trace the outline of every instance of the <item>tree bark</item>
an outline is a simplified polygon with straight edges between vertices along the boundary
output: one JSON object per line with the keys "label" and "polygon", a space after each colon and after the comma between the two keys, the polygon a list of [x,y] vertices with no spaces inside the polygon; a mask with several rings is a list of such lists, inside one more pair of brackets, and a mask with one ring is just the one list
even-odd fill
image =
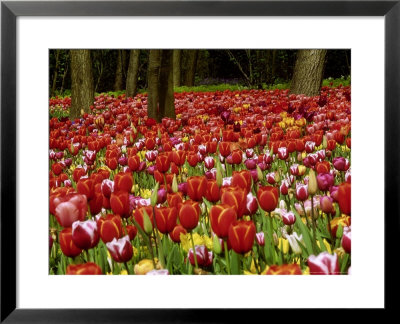
{"label": "tree bark", "polygon": [[114,87],[114,91],[118,91],[122,90],[123,86],[123,65],[122,50],[118,50],[117,63],[116,73],[115,78]]}
{"label": "tree bark", "polygon": [[126,97],[132,97],[132,98],[136,95],[137,89],[138,76],[139,68],[139,59],[140,51],[141,50],[137,49],[136,50],[132,50],[130,51],[130,55],[128,69],[126,83]]}
{"label": "tree bark", "polygon": [[175,50],[173,50],[173,83],[174,87],[179,87],[181,84],[181,50],[177,49]]}
{"label": "tree bark", "polygon": [[71,98],[70,119],[74,119],[81,116],[81,109],[85,112],[90,112],[90,107],[94,102],[94,92],[93,83],[92,64],[89,50],[70,50],[71,60]]}
{"label": "tree bark", "polygon": [[159,118],[168,117],[175,119],[174,95],[173,82],[173,50],[162,50],[161,57],[161,63],[159,81]]}
{"label": "tree bark", "polygon": [[53,97],[55,92],[57,79],[58,75],[59,62],[59,58],[60,50],[56,50],[56,62],[54,72],[52,85],[51,92],[51,97]]}
{"label": "tree bark", "polygon": [[327,53],[327,50],[300,50],[297,52],[297,56],[292,80],[290,89],[290,93],[297,94],[304,94],[307,96],[315,96],[319,94],[321,87],[323,77],[323,73],[326,53]]}
{"label": "tree bark", "polygon": [[158,104],[159,92],[158,94],[159,86],[158,87],[161,59],[161,50],[150,50],[149,55],[149,59],[147,76],[148,80],[148,94],[147,105],[148,117],[152,118],[158,121],[160,121],[158,110]]}
{"label": "tree bark", "polygon": [[198,50],[189,50],[187,51],[188,59],[186,74],[185,81],[185,85],[190,87],[194,86],[196,69],[197,63],[198,54]]}

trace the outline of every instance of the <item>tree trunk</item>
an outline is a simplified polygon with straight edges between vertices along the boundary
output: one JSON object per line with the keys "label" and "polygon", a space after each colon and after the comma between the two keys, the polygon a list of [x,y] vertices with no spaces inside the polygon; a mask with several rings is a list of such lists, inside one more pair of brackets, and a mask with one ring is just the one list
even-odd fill
{"label": "tree trunk", "polygon": [[297,55],[293,76],[291,84],[290,93],[299,94],[304,94],[307,96],[315,96],[319,94],[322,82],[325,59],[326,54],[328,50],[298,50]]}
{"label": "tree trunk", "polygon": [[185,81],[185,85],[190,87],[194,87],[196,69],[197,63],[198,54],[198,50],[189,50],[187,51],[188,57],[187,68]]}
{"label": "tree trunk", "polygon": [[131,97],[133,98],[136,94],[137,90],[137,86],[139,67],[139,59],[140,51],[141,50],[137,49],[136,50],[132,50],[130,51],[130,55],[128,69],[126,83],[126,97]]}
{"label": "tree trunk", "polygon": [[158,99],[159,95],[158,91],[159,87],[158,82],[159,84],[159,77],[161,61],[161,50],[149,50],[149,59],[147,76],[148,80],[148,94],[147,105],[148,117],[152,118],[158,121],[160,121],[158,109]]}
{"label": "tree trunk", "polygon": [[168,117],[175,119],[174,95],[173,82],[173,50],[162,50],[161,57],[161,64],[159,80],[159,118]]}
{"label": "tree trunk", "polygon": [[123,86],[123,65],[122,50],[118,50],[117,62],[117,66],[116,70],[114,86],[114,91],[118,91],[122,90]]}
{"label": "tree trunk", "polygon": [[91,58],[89,50],[70,50],[71,58],[71,98],[70,119],[80,118],[82,109],[85,112],[90,112],[90,107],[94,102],[94,98],[93,79]]}
{"label": "tree trunk", "polygon": [[56,62],[54,72],[52,85],[51,92],[51,97],[53,97],[55,92],[57,79],[58,75],[59,62],[59,58],[60,50],[56,50]]}
{"label": "tree trunk", "polygon": [[173,50],[173,83],[174,87],[179,87],[181,84],[181,50],[177,49],[178,50]]}

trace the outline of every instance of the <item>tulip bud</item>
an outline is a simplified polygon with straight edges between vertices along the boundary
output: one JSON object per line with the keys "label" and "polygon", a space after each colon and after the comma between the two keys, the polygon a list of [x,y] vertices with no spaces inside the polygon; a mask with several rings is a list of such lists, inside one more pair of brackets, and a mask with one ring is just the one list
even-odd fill
{"label": "tulip bud", "polygon": [[341,224],[339,224],[336,232],[336,237],[338,238],[342,238],[343,234],[343,228]]}
{"label": "tulip bud", "polygon": [[220,240],[217,235],[214,235],[213,240],[213,252],[217,254],[220,254],[222,251],[222,247],[220,243]]}
{"label": "tulip bud", "polygon": [[257,168],[257,176],[259,181],[261,181],[263,178],[263,174],[259,166],[257,164],[256,170]]}
{"label": "tulip bud", "polygon": [[218,186],[221,187],[223,182],[222,172],[221,167],[219,162],[217,165],[216,177],[216,181]]}
{"label": "tulip bud", "polygon": [[278,246],[279,244],[279,240],[277,235],[274,231],[273,236],[273,241],[275,246]]}
{"label": "tulip bud", "polygon": [[280,173],[279,172],[275,172],[274,175],[276,183],[277,182],[281,181],[280,180]]}
{"label": "tulip bud", "polygon": [[172,185],[172,190],[174,193],[178,192],[178,185],[176,175],[175,173],[173,178]]}
{"label": "tulip bud", "polygon": [[151,234],[152,230],[153,229],[152,224],[148,215],[145,209],[143,209],[143,228],[146,234]]}
{"label": "tulip bud", "polygon": [[310,195],[314,195],[317,191],[318,188],[317,183],[316,176],[314,170],[310,169],[309,173],[308,188],[308,192]]}
{"label": "tulip bud", "polygon": [[322,145],[325,150],[327,147],[327,138],[324,134],[323,139]]}
{"label": "tulip bud", "polygon": [[158,198],[158,194],[159,184],[157,181],[153,190],[150,198],[151,206],[155,207],[154,206],[157,204]]}

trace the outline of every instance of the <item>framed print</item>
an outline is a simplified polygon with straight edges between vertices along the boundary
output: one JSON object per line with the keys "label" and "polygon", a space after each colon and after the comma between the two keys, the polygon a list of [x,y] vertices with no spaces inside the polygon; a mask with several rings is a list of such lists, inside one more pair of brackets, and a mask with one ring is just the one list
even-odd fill
{"label": "framed print", "polygon": [[[400,233],[395,205],[399,199],[398,182],[399,145],[398,140],[400,4],[396,1],[258,1],[25,1],[1,1],[1,322],[167,321],[226,321],[247,309],[262,314],[268,308],[390,308],[393,302],[387,297],[396,280],[388,263],[395,252],[391,238]],[[301,69],[308,70],[306,55],[320,56],[321,68],[315,90],[305,87],[315,81],[301,77]],[[172,67],[179,53],[183,89],[175,92],[174,116],[169,116],[168,98],[174,101],[174,79]],[[85,98],[77,84],[91,74],[93,104],[71,101]],[[138,65],[136,75],[138,94],[127,96],[130,65]],[[241,274],[290,274],[312,274],[309,276],[254,276]],[[122,276],[118,274],[148,274],[170,274],[166,276]],[[111,276],[70,276],[82,272]],[[189,72],[193,64],[198,70],[197,74]],[[204,307],[217,310],[205,314]],[[85,64],[94,66],[85,73]]]}

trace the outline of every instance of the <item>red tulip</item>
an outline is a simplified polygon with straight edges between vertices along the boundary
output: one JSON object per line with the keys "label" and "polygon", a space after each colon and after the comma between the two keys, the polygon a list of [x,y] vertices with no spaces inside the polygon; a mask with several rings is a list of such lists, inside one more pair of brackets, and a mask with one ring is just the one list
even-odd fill
{"label": "red tulip", "polygon": [[76,184],[82,176],[86,175],[86,172],[84,168],[78,167],[79,168],[75,168],[73,172],[73,179]]}
{"label": "red tulip", "polygon": [[347,215],[351,215],[351,184],[346,182],[340,185],[338,191],[338,197],[339,205],[341,212]]}
{"label": "red tulip", "polygon": [[116,174],[114,178],[114,190],[117,191],[125,191],[129,193],[131,191],[133,184],[132,172],[121,172],[117,174]]}
{"label": "red tulip", "polygon": [[228,235],[229,226],[237,219],[237,214],[235,208],[225,204],[215,205],[211,207],[210,214],[210,220],[212,229],[217,236],[221,238],[226,238]]}
{"label": "red tulip", "polygon": [[63,167],[60,162],[59,164],[58,162],[53,164],[52,164],[51,168],[52,168],[53,173],[57,176],[62,173]]}
{"label": "red tulip", "polygon": [[219,148],[219,152],[223,157],[227,157],[231,152],[230,146],[230,142],[220,142],[218,146]]}
{"label": "red tulip", "polygon": [[243,216],[246,210],[247,194],[245,190],[240,188],[236,186],[235,187],[231,186],[232,187],[222,187],[221,190],[221,202],[222,204],[226,204],[235,208],[237,213],[237,217],[240,218]]}
{"label": "red tulip", "polygon": [[216,153],[217,147],[217,143],[218,145],[217,141],[208,141],[206,145],[206,147],[207,153],[212,154]]}
{"label": "red tulip", "polygon": [[81,264],[76,264],[78,265],[71,264],[67,266],[66,273],[68,275],[98,275],[102,274],[101,268],[96,264],[91,262],[87,262],[89,263]]}
{"label": "red tulip", "polygon": [[206,199],[211,202],[217,202],[219,199],[220,201],[220,189],[218,185],[217,184],[216,180],[208,180],[207,183],[207,187],[205,195]]}
{"label": "red tulip", "polygon": [[187,160],[189,164],[191,167],[195,167],[199,161],[198,157],[196,153],[189,153],[187,157]]}
{"label": "red tulip", "polygon": [[138,155],[133,155],[128,158],[128,164],[129,168],[132,172],[136,171],[139,167],[140,161],[140,159]]}
{"label": "red tulip", "polygon": [[235,165],[241,164],[243,159],[242,152],[241,150],[237,149],[238,150],[234,150],[231,155],[232,159],[232,164],[237,164]]}
{"label": "red tulip", "polygon": [[164,173],[168,171],[170,167],[170,163],[169,156],[166,154],[161,154],[157,156],[156,161],[156,166],[158,171],[162,173]]}
{"label": "red tulip", "polygon": [[184,204],[180,204],[179,211],[179,219],[181,224],[186,230],[190,231],[196,227],[199,221],[200,211],[199,203],[190,200],[188,200],[183,203]]}
{"label": "red tulip", "polygon": [[256,227],[252,221],[234,221],[230,226],[228,233],[228,239],[230,243],[231,247],[236,253],[243,254],[249,252],[252,248],[255,239],[256,231]]}
{"label": "red tulip", "polygon": [[324,161],[320,162],[317,162],[316,165],[315,169],[318,174],[320,174],[329,173],[330,169],[330,165],[328,161]]}
{"label": "red tulip", "polygon": [[82,195],[73,193],[65,196],[65,197],[54,200],[55,210],[55,216],[59,224],[63,227],[70,227],[74,222],[78,220],[83,221],[86,215],[87,211],[87,199],[85,195]]}
{"label": "red tulip", "polygon": [[181,233],[185,235],[187,233],[183,226],[181,225],[176,225],[173,230],[169,233],[169,235],[172,241],[177,242],[175,243],[180,243],[180,235]]}
{"label": "red tulip", "polygon": [[120,238],[122,235],[122,224],[121,217],[118,215],[109,214],[105,217],[102,217],[97,219],[97,225],[102,241],[105,243],[112,241],[115,238]]}
{"label": "red tulip", "polygon": [[115,238],[110,242],[106,243],[107,248],[110,253],[111,256],[115,262],[122,263],[127,262],[131,260],[133,255],[133,248],[128,235],[125,236],[119,239]]}
{"label": "red tulip", "polygon": [[274,211],[278,204],[279,194],[279,193],[277,188],[272,186],[262,186],[258,188],[257,194],[258,202],[260,206],[264,211],[269,212]]}
{"label": "red tulip", "polygon": [[181,192],[171,194],[167,193],[167,202],[169,207],[175,207],[178,209],[179,204],[183,202],[183,196]]}
{"label": "red tulip", "polygon": [[177,208],[173,207],[161,207],[155,209],[155,214],[157,227],[160,232],[164,234],[165,234],[173,230],[176,225],[177,219]]}
{"label": "red tulip", "polygon": [[185,163],[186,159],[186,151],[182,150],[178,150],[180,151],[173,151],[172,154],[172,159],[174,163],[178,166],[182,166]]}
{"label": "red tulip", "polygon": [[203,176],[192,176],[187,179],[188,191],[187,193],[190,198],[195,201],[201,201],[206,192],[207,188],[207,179]]}
{"label": "red tulip", "polygon": [[92,198],[94,195],[94,183],[92,179],[88,178],[81,178],[78,182],[76,186],[77,191],[78,193],[86,196],[88,200]]}
{"label": "red tulip", "polygon": [[75,245],[72,239],[72,228],[69,227],[62,230],[59,234],[59,241],[60,247],[63,253],[68,257],[74,258],[75,257],[79,255],[82,251],[82,250]]}
{"label": "red tulip", "polygon": [[130,217],[129,216],[129,211],[130,213],[129,204],[129,196],[128,192],[124,191],[118,191],[112,193],[110,199],[110,205],[112,210],[114,214],[117,214],[124,218]]}
{"label": "red tulip", "polygon": [[92,216],[97,215],[101,210],[103,206],[103,195],[99,192],[95,192],[94,197],[91,199],[90,199],[88,203],[90,208],[90,212]]}
{"label": "red tulip", "polygon": [[98,244],[100,237],[98,231],[96,222],[92,220],[88,220],[83,222],[77,221],[72,224],[72,239],[75,245],[79,248],[86,250],[90,249],[94,247]]}
{"label": "red tulip", "polygon": [[251,188],[252,180],[252,179],[250,171],[244,170],[240,171],[234,171],[232,176],[231,185],[233,186],[237,186],[245,190],[247,195],[247,192],[248,194]]}
{"label": "red tulip", "polygon": [[308,258],[307,262],[310,270],[310,275],[335,275],[339,274],[339,266],[337,254],[332,255],[327,252],[321,252],[318,256],[312,255]]}
{"label": "red tulip", "polygon": [[144,212],[146,212],[149,218],[152,225],[152,227],[154,227],[153,216],[153,207],[151,206],[142,206],[135,210],[134,215],[133,215],[136,221],[140,226],[143,230],[144,228],[144,223],[143,219],[144,215]]}
{"label": "red tulip", "polygon": [[154,149],[156,142],[155,144],[155,139],[153,138],[146,138],[145,143],[145,145],[147,150],[151,150]]}

